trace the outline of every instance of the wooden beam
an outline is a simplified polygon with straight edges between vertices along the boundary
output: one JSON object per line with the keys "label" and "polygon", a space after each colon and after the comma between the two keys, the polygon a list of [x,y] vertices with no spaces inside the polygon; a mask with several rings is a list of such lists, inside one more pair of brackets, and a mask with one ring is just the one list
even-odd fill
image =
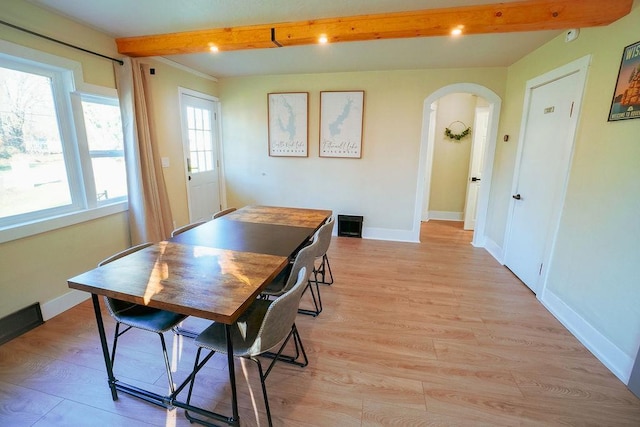
{"label": "wooden beam", "polygon": [[123,38],[116,39],[119,53],[135,57],[197,53],[208,52],[213,46],[221,51],[316,44],[320,35],[325,35],[330,43],[340,42],[449,35],[454,28],[460,28],[463,34],[499,33],[580,28],[607,25],[628,14],[634,0],[614,0],[604,3],[600,0],[528,0],[525,1],[417,11],[312,20],[295,22],[256,25]]}

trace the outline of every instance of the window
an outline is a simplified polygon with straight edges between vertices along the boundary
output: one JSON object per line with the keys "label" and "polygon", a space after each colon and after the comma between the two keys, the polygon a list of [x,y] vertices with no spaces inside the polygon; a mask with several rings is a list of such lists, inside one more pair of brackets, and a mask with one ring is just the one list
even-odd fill
{"label": "window", "polygon": [[122,128],[119,106],[117,100],[84,94],[80,96],[81,100],[82,117],[88,149],[88,153],[91,160],[91,170],[93,174],[93,184],[91,198],[99,205],[125,199],[127,195],[127,187]]}
{"label": "window", "polygon": [[72,204],[71,190],[64,158],[61,134],[55,105],[53,88],[54,80],[51,75],[39,74],[22,69],[13,69],[0,67],[0,218],[4,219],[46,210],[54,210]]}
{"label": "window", "polygon": [[[127,192],[122,131],[118,101],[114,93],[110,96],[88,93],[75,91],[74,68],[66,68],[45,60],[52,56],[40,52],[43,62],[20,56],[11,56],[2,52],[6,44],[0,45],[0,230],[9,229],[78,213],[126,201]],[[0,237],[0,241],[12,240]],[[20,54],[27,48],[21,48]]]}
{"label": "window", "polygon": [[211,110],[200,108],[193,106],[186,106],[187,129],[189,144],[189,172],[196,173],[210,171],[214,169],[213,159],[214,161],[214,152],[211,122]]}

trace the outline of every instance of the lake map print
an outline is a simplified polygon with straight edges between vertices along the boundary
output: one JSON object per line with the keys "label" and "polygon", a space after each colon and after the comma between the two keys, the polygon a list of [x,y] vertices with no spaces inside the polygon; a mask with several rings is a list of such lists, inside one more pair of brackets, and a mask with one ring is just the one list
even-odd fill
{"label": "lake map print", "polygon": [[321,92],[321,102],[320,145],[319,149],[321,157],[361,158],[364,95],[364,91],[351,91],[349,92]]}
{"label": "lake map print", "polygon": [[302,92],[300,93],[268,93],[269,136],[269,156],[307,157],[308,135],[308,93]]}

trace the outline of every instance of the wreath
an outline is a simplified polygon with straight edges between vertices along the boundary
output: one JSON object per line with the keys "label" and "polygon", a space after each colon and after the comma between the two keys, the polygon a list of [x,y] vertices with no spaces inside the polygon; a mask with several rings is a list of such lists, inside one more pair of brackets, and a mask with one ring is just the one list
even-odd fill
{"label": "wreath", "polygon": [[[445,128],[445,136],[453,140],[459,141],[469,135],[471,130],[469,126],[468,128],[463,122],[459,121],[455,121],[448,125],[450,126]],[[449,128],[451,127],[457,123],[461,124],[461,125],[466,128],[460,133],[453,133],[451,129]]]}

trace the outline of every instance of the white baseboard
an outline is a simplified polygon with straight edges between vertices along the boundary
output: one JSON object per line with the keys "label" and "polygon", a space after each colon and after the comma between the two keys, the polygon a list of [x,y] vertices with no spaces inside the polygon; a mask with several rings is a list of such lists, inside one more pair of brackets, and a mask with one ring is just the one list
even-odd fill
{"label": "white baseboard", "polygon": [[626,354],[611,342],[557,296],[552,292],[547,290],[543,292],[540,301],[586,348],[590,351],[619,379],[625,384],[628,384],[634,362],[633,358]]}
{"label": "white baseboard", "polygon": [[389,229],[381,228],[363,227],[362,233],[362,237],[367,239],[382,240],[417,243],[418,242],[415,237],[415,232],[411,230],[405,230]]}
{"label": "white baseboard", "polygon": [[72,290],[63,295],[41,304],[41,308],[43,320],[46,321],[84,301],[90,297],[89,293],[76,290]]}
{"label": "white baseboard", "polygon": [[500,264],[504,265],[503,258],[503,251],[501,247],[491,239],[485,236],[484,246],[485,250],[495,258]]}
{"label": "white baseboard", "polygon": [[458,221],[463,221],[464,217],[464,213],[462,212],[435,211],[429,211],[428,216],[429,220],[435,220]]}

